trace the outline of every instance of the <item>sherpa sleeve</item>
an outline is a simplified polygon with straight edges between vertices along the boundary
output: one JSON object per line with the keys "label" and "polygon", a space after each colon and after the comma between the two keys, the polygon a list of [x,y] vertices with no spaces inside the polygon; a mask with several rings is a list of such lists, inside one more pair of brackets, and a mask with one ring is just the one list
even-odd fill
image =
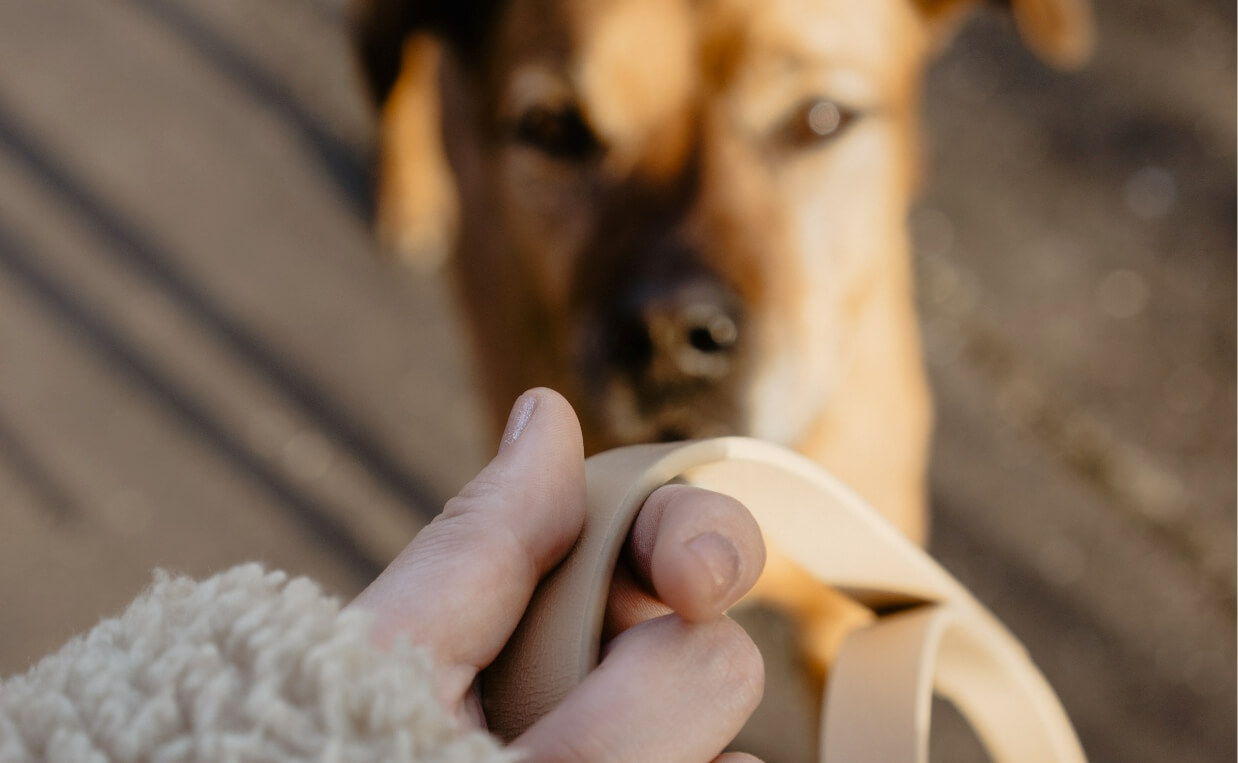
{"label": "sherpa sleeve", "polygon": [[390,652],[380,651],[369,642],[369,614],[344,609],[306,578],[293,579],[251,563],[200,582],[156,572],[154,584],[118,617],[106,620],[23,674],[0,682],[0,763],[35,761],[90,763],[109,761],[333,761],[399,761],[423,763],[504,763],[517,759],[483,731],[463,727],[435,698],[434,665],[426,650],[399,644]]}

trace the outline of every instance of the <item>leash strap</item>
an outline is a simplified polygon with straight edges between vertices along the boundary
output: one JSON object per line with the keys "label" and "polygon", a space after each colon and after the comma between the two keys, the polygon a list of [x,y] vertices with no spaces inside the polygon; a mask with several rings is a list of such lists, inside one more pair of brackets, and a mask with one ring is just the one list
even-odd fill
{"label": "leash strap", "polygon": [[838,480],[807,459],[773,445],[752,439],[730,437],[684,443],[633,446],[605,452],[587,460],[588,505],[585,526],[574,550],[539,586],[523,619],[502,654],[483,676],[486,714],[492,732],[512,740],[561,701],[596,666],[609,583],[635,516],[652,490],[670,482],[687,483],[736,497],[754,515],[766,540],[817,579],[876,611],[878,618],[848,636],[828,672],[820,756],[829,763],[880,761],[926,761],[932,695],[936,693],[954,702],[996,763],[1084,763],[1084,754],[1059,700],[1016,639],[957,581]]}

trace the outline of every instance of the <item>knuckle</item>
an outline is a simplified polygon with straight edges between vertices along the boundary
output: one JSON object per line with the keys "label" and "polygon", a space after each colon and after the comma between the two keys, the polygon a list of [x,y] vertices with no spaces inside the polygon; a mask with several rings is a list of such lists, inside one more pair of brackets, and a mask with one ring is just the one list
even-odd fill
{"label": "knuckle", "polygon": [[[424,556],[453,558],[455,562],[484,560],[485,563],[451,564],[455,574],[479,578],[477,585],[487,586],[506,580],[537,579],[537,566],[532,553],[520,536],[507,524],[484,512],[476,511],[464,505],[469,499],[460,496],[449,501],[442,514],[431,523],[432,528],[421,549]],[[449,514],[447,509],[455,502],[459,502]]]}
{"label": "knuckle", "polygon": [[485,469],[464,486],[457,495],[448,500],[444,506],[441,516],[452,517],[474,513],[483,510],[493,502],[501,499],[510,488],[503,484],[502,480],[490,474],[491,469]]}

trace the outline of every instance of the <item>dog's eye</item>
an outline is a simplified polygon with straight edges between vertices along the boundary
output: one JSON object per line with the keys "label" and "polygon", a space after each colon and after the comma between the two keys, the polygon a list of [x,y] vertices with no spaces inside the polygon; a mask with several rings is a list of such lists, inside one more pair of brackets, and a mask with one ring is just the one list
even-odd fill
{"label": "dog's eye", "polygon": [[554,158],[569,161],[583,161],[592,157],[600,149],[600,144],[578,109],[573,106],[554,108],[543,106],[534,106],[523,114],[514,125],[513,136],[517,141],[536,149]]}
{"label": "dog's eye", "polygon": [[829,141],[841,134],[858,117],[855,113],[830,100],[817,98],[806,101],[798,106],[782,131],[783,141],[789,146],[795,148],[809,148]]}

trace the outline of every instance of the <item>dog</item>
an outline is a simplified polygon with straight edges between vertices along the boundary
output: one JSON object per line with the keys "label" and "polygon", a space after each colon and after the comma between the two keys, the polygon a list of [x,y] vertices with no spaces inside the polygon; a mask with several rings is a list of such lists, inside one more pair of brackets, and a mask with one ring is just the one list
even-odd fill
{"label": "dog", "polygon": [[[495,427],[501,431],[511,401],[527,387],[550,386],[564,393],[579,413],[589,453],[627,444],[737,434],[765,439],[796,449],[838,475],[917,544],[926,534],[925,483],[931,408],[917,327],[906,219],[917,184],[921,79],[926,66],[975,3],[971,0],[464,0],[361,0],[356,31],[367,83],[380,110],[379,219],[384,237],[426,265],[449,260]],[[1008,0],[1024,40],[1048,62],[1066,67],[1083,61],[1091,46],[1092,22],[1086,0]],[[808,650],[822,666],[840,641],[839,613],[775,563],[760,592],[793,608],[810,629]]]}

